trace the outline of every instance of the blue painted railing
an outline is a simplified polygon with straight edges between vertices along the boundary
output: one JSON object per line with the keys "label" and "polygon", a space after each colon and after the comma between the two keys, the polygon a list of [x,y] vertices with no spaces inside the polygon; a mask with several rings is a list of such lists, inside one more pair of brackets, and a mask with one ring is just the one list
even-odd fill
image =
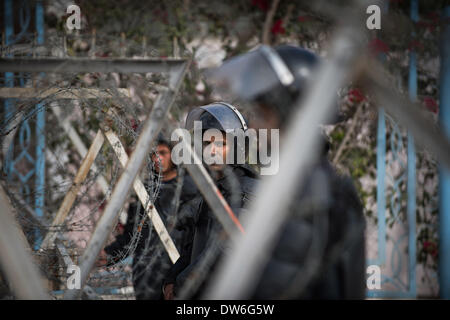
{"label": "blue painted railing", "polygon": [[[44,213],[43,213],[45,193],[45,116],[46,112],[43,103],[36,104],[36,137],[37,141],[36,146],[36,165],[35,188],[35,211],[38,216],[42,218]],[[42,1],[36,1],[36,21],[37,41],[37,45],[44,45],[44,13]],[[35,250],[38,250],[42,241],[42,236],[37,228],[34,246]]]}
{"label": "blue painted railing", "polygon": [[[20,190],[25,200],[31,204],[33,201],[31,198],[31,182],[34,176],[34,205],[36,214],[41,217],[43,216],[45,180],[45,109],[43,104],[37,104],[33,112],[36,118],[35,134],[36,142],[35,152],[32,152],[31,147],[33,144],[31,140],[33,136],[28,118],[24,118],[19,127],[18,131],[19,145],[19,150],[15,150],[14,141],[10,145],[6,156],[4,169],[9,181],[15,179],[19,179],[20,185]],[[33,34],[29,29],[31,18],[31,5],[35,4],[35,23],[37,39],[36,43],[40,45],[44,44],[44,11],[42,1],[25,1],[15,2],[11,0],[4,0],[5,42],[6,46],[14,45],[28,35]],[[3,125],[8,124],[15,115],[15,103],[16,99],[5,99],[4,103],[5,111],[5,117],[3,120]],[[26,161],[34,166],[26,172],[22,172],[16,169],[16,165],[22,161]],[[14,73],[8,71],[5,75],[5,87],[14,87]],[[14,32],[14,22],[15,12],[14,7],[20,11],[19,18],[20,31],[15,35]],[[36,230],[34,248],[38,249],[42,240],[38,230]],[[25,75],[20,74],[18,81],[19,85],[24,85],[24,79]]]}
{"label": "blue painted railing", "polygon": [[[439,190],[440,212],[439,219],[440,217],[440,244],[439,255],[440,259],[439,264],[439,271],[440,297],[444,299],[450,299],[450,171],[441,166],[440,171],[440,186]],[[443,19],[444,23],[442,32],[441,59],[440,94],[440,108],[439,117],[441,126],[450,140],[450,22],[450,5],[444,9]],[[450,152],[449,150],[443,150],[443,152]]]}
{"label": "blue painted railing", "polygon": [[[400,185],[406,181],[407,187],[407,233],[401,235],[396,239],[390,239],[392,246],[390,261],[391,274],[383,273],[381,279],[382,286],[388,284],[396,290],[374,289],[367,292],[368,297],[413,298],[417,296],[416,272],[416,156],[413,136],[408,132],[407,147],[407,163],[405,164],[398,155],[404,150],[403,137],[397,124],[380,109],[378,117],[377,142],[377,219],[378,253],[376,258],[367,260],[367,265],[378,265],[383,269],[388,261],[386,257],[386,239],[387,235],[386,222],[386,178],[390,179],[393,187],[393,193],[390,199],[390,210],[395,223],[403,223],[400,217],[401,209],[401,192]],[[391,128],[390,143],[392,158],[388,164],[398,163],[404,172],[398,177],[387,176],[386,149],[386,123],[389,123]],[[417,77],[416,54],[412,49],[410,53],[409,78],[408,86],[410,99],[414,102],[417,98]],[[402,263],[403,251],[401,247],[406,241],[408,245],[408,251],[407,282],[402,280]],[[418,0],[411,0],[411,21],[418,22]],[[387,2],[384,11],[388,10]]]}

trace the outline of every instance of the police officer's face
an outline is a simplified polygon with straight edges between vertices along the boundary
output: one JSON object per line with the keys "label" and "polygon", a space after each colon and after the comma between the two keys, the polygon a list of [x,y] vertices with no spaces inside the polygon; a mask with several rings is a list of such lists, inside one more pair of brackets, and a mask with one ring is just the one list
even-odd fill
{"label": "police officer's face", "polygon": [[209,165],[209,168],[214,171],[222,171],[226,164],[226,157],[229,147],[226,140],[225,134],[221,135],[217,136],[205,137],[203,143],[203,155],[207,154],[211,156],[211,159],[217,158],[223,160],[221,162],[217,161],[217,162]]}
{"label": "police officer's face", "polygon": [[[161,144],[157,146],[156,151],[157,152],[152,155],[152,160],[155,166],[155,170],[163,174],[169,172],[172,168],[171,158],[171,154],[170,150],[167,145]],[[161,164],[162,171],[160,170],[160,166]]]}
{"label": "police officer's face", "polygon": [[271,108],[267,106],[260,103],[254,103],[254,111],[252,114],[250,122],[250,127],[257,129],[268,129],[270,133],[270,129],[280,129],[281,124],[280,119],[277,112],[276,112]]}

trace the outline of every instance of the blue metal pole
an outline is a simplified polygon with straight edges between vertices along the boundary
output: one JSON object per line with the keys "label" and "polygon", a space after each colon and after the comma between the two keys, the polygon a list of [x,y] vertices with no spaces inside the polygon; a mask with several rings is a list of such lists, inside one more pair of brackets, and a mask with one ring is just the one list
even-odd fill
{"label": "blue metal pole", "polygon": [[[439,191],[440,213],[440,220],[439,233],[440,231],[439,267],[440,297],[444,299],[450,299],[450,171],[441,166],[440,169],[440,186]],[[441,55],[440,86],[440,110],[439,117],[442,129],[450,139],[450,25],[447,21],[443,26],[442,32]],[[450,6],[446,6],[444,10],[443,19],[448,21],[450,18]],[[444,152],[449,152],[449,150],[441,150]]]}
{"label": "blue metal pole", "polygon": [[[386,207],[385,184],[386,172],[386,122],[384,109],[379,109],[377,133],[377,196],[378,240],[378,253],[376,261],[369,261],[369,264],[375,264],[380,266],[384,264],[386,260],[386,219],[385,215]],[[389,2],[385,0],[383,7],[383,13],[387,14],[389,9]],[[384,53],[380,53],[379,59],[385,62],[386,56]]]}
{"label": "blue metal pole", "polygon": [[[35,186],[36,190],[35,203],[35,211],[39,218],[43,216],[45,181],[45,112],[44,103],[36,104],[36,135],[37,139],[36,152],[36,165]],[[44,12],[42,2],[38,1],[36,4],[36,20],[37,40],[37,44],[40,45],[44,44]],[[37,229],[36,240],[34,244],[35,250],[39,249],[42,241],[42,236]]]}
{"label": "blue metal pole", "polygon": [[[12,0],[5,0],[4,5],[4,10],[5,32],[5,45],[9,45],[12,41],[13,34],[14,30],[13,25],[13,13]],[[9,72],[5,72],[5,87],[13,87],[13,73]],[[11,116],[11,108],[12,108],[10,99],[5,99],[5,120]]]}
{"label": "blue metal pole", "polygon": [[386,166],[386,123],[384,109],[379,109],[377,135],[377,207],[378,229],[378,256],[376,264],[381,265],[385,264],[386,238],[386,219],[385,215],[386,205],[385,188]]}
{"label": "blue metal pole", "polygon": [[[14,29],[13,18],[13,4],[12,0],[4,0],[4,10],[5,32],[5,45],[10,45],[13,40]],[[11,119],[13,112],[13,104],[11,99],[5,99],[4,103],[5,111],[5,117],[3,120],[3,125],[4,127],[9,119]],[[9,156],[11,155],[13,150],[10,148],[4,164],[4,170],[7,174],[9,180],[10,176],[12,162]],[[5,75],[5,87],[13,87],[14,81],[14,73],[6,72]],[[14,145],[12,143],[11,147]]]}
{"label": "blue metal pole", "polygon": [[[408,196],[407,205],[407,212],[409,228],[408,241],[409,262],[408,266],[409,274],[409,291],[412,296],[416,296],[416,158],[414,140],[413,136],[408,131],[408,149],[407,182],[407,192]],[[417,59],[415,49],[411,49],[410,55],[408,87],[410,101],[417,101]],[[418,20],[418,0],[411,0],[411,13],[410,11],[411,20],[416,23]]]}
{"label": "blue metal pole", "polygon": [[[5,45],[9,45],[12,43],[14,30],[13,17],[13,7],[12,0],[5,0],[4,3],[4,10],[5,32]],[[12,87],[13,85],[12,80],[13,82],[13,73],[9,72],[5,72],[5,86],[8,87]]]}

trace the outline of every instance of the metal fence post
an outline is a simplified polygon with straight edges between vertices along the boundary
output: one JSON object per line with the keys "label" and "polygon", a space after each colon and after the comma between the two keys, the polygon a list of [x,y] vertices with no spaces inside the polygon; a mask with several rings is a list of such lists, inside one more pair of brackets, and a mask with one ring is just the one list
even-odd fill
{"label": "metal fence post", "polygon": [[[5,45],[8,46],[12,42],[14,21],[13,20],[13,5],[12,0],[4,0],[4,16],[5,34],[4,32],[5,40]],[[10,118],[13,112],[12,107],[13,109],[13,104],[11,99],[5,99],[4,105],[5,109],[5,114],[2,125],[5,125]],[[4,85],[6,87],[14,87],[14,72],[5,72],[5,76]],[[7,174],[10,171],[8,166],[10,165],[9,161],[5,161],[4,160],[4,169]],[[5,155],[4,153],[5,160],[7,159],[8,150],[7,149]]]}
{"label": "metal fence post", "polygon": [[376,165],[377,172],[377,206],[378,228],[378,255],[375,261],[369,263],[381,265],[385,263],[386,239],[386,203],[385,188],[386,166],[386,122],[384,109],[380,108],[378,115],[377,140],[377,167]]}
{"label": "metal fence post", "polygon": [[[37,140],[36,149],[36,157],[35,186],[36,190],[35,201],[35,212],[39,217],[43,217],[43,211],[45,195],[45,117],[46,113],[44,103],[39,103],[35,106],[36,110],[36,136]],[[36,1],[36,15],[37,45],[44,45],[44,13],[42,1]],[[35,250],[38,250],[42,241],[42,236],[38,230],[36,230],[36,239],[34,245]]]}
{"label": "metal fence post", "polygon": [[[409,260],[408,262],[409,292],[412,296],[416,297],[416,159],[414,137],[408,129],[407,161],[407,194],[408,198],[407,203],[408,237],[408,248]],[[416,102],[417,98],[417,59],[415,49],[411,49],[410,55],[408,87],[409,91],[409,97],[411,101]],[[418,0],[411,0],[411,19],[415,24],[418,20],[419,8]]]}
{"label": "metal fence post", "polygon": [[[440,220],[439,233],[440,239],[439,260],[439,267],[440,297],[444,299],[450,299],[450,172],[449,168],[444,168],[441,164],[440,171],[440,188],[439,192],[440,210]],[[446,135],[450,140],[450,22],[450,5],[444,8],[443,17],[443,24],[441,44],[440,97],[440,104],[439,120]],[[449,152],[449,150],[445,151],[442,152]]]}

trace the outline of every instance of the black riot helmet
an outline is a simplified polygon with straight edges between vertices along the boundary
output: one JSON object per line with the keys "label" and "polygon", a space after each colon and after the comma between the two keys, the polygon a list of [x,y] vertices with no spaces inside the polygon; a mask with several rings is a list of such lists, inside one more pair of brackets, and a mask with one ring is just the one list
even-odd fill
{"label": "black riot helmet", "polygon": [[190,111],[187,117],[185,128],[191,131],[194,127],[194,121],[201,121],[203,130],[212,129],[212,128],[217,129],[226,133],[231,132],[237,129],[247,130],[247,124],[241,113],[232,105],[224,102],[214,102],[214,103],[196,108]]}
{"label": "black riot helmet", "polygon": [[156,146],[161,145],[165,145],[171,150],[173,146],[173,145],[166,137],[162,132],[160,132],[157,137],[156,140]]}
{"label": "black riot helmet", "polygon": [[[249,148],[248,137],[244,136],[248,128],[245,120],[241,113],[231,104],[223,102],[215,102],[208,105],[195,108],[196,109],[191,110],[187,116],[185,127],[187,130],[191,131],[195,129],[194,125],[194,121],[200,121],[202,126],[202,137],[205,130],[212,129],[217,129],[225,133],[230,133],[234,134],[234,164],[245,164],[239,161],[243,160],[242,156],[238,161],[238,153],[243,152],[245,163],[245,158],[248,153],[248,146]],[[242,139],[237,138],[242,134]]]}
{"label": "black riot helmet", "polygon": [[284,45],[273,48],[262,45],[258,49],[225,61],[223,65],[209,74],[210,80],[221,90],[229,91],[235,96],[246,101],[252,101],[276,111],[280,116],[283,122],[287,119],[296,100],[303,96],[312,78],[315,74],[315,69],[320,65],[320,58],[311,51],[290,45]]}

